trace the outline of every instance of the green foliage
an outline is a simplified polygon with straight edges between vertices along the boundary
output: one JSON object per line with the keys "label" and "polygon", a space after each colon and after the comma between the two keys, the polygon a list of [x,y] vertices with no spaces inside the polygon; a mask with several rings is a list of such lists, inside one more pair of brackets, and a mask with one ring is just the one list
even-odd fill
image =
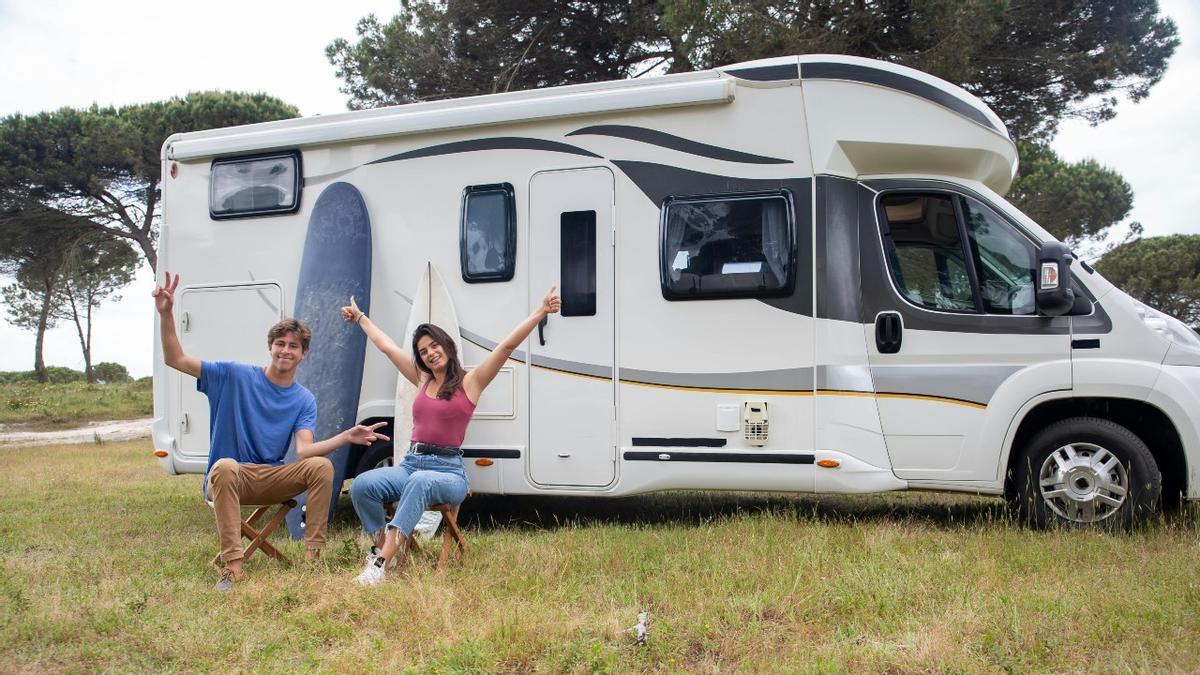
{"label": "green foliage", "polygon": [[462,2],[415,1],[403,3],[401,13],[385,23],[370,15],[358,24],[356,43],[337,38],[325,51],[344,83],[351,109],[423,100],[636,76],[655,69],[676,72],[706,69],[752,59],[794,54],[825,53],[858,55],[911,66],[954,82],[985,100],[1005,121],[1016,138],[1050,138],[1063,117],[1079,117],[1097,122],[1114,116],[1118,93],[1138,102],[1161,77],[1179,42],[1175,23],[1159,14],[1156,0],[1060,0],[1049,3],[1032,0],[748,0],[656,0],[581,2],[490,0]]}
{"label": "green foliage", "polygon": [[126,367],[118,363],[112,362],[101,362],[93,365],[93,372],[97,381],[103,384],[119,383],[133,381],[130,376]]}
{"label": "green foliage", "polygon": [[1113,283],[1143,303],[1177,318],[1193,327],[1200,326],[1200,235],[1178,235],[1144,238],[1120,246],[1105,255],[1096,265],[1097,270]]}
{"label": "green foliage", "polygon": [[[1019,174],[1009,190],[1008,198],[1013,204],[1059,239],[1073,246],[1098,239],[1128,215],[1132,207],[1133,191],[1121,175],[1091,159],[1071,163],[1063,161],[1048,145],[1032,142],[1019,142],[1020,159]],[[1140,225],[1133,223],[1134,232],[1140,232]]]}
{"label": "green foliage", "polygon": [[643,1],[605,0],[588,2],[477,0],[473,2],[404,2],[398,15],[384,23],[372,14],[358,22],[356,44],[340,38],[328,45],[326,54],[346,83],[342,90],[351,95],[350,108],[357,109],[417,101],[621,78],[631,73],[631,68],[658,52],[656,46],[645,44],[645,37],[655,31],[655,4]]}
{"label": "green foliage", "polygon": [[0,119],[0,200],[10,209],[36,214],[47,211],[114,237],[126,238],[139,247],[151,267],[155,267],[160,187],[160,149],[167,136],[174,133],[295,117],[298,113],[294,107],[267,95],[230,92],[197,92],[178,99],[119,107],[67,108],[28,116],[19,114]]}
{"label": "green foliage", "polygon": [[33,373],[0,373],[0,424],[21,424],[40,429],[60,429],[81,427],[92,421],[135,419],[149,416],[153,412],[152,385],[148,378],[136,381],[117,381],[101,384],[87,384],[83,372],[61,367],[49,367],[50,383],[38,383]]}
{"label": "green foliage", "polygon": [[101,233],[89,232],[70,248],[64,260],[62,282],[52,301],[51,316],[71,321],[75,326],[83,357],[88,381],[95,381],[92,369],[92,328],[95,311],[104,300],[131,282],[139,262],[138,256],[128,244]]}

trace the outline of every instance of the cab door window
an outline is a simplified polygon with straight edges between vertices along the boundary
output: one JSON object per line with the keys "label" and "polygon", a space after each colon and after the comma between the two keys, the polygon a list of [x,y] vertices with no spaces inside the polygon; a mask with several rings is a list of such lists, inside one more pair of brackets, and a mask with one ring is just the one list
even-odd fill
{"label": "cab door window", "polygon": [[979,274],[980,294],[984,312],[995,314],[1036,315],[1035,287],[1036,271],[1036,250],[1032,242],[1018,233],[1013,226],[982,204],[971,198],[963,197],[963,207],[972,253]]}
{"label": "cab door window", "polygon": [[893,285],[904,298],[915,305],[934,310],[950,312],[1025,315],[1036,314],[1035,289],[1036,249],[1032,241],[988,207],[972,198],[950,193],[887,193],[880,198],[880,227]]}

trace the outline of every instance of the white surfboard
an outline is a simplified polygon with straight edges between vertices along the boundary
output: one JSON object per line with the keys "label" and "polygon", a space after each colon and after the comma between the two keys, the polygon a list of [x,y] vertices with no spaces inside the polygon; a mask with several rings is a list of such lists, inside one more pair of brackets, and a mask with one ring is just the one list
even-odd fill
{"label": "white surfboard", "polygon": [[[416,292],[413,297],[413,304],[404,334],[396,339],[415,361],[418,357],[412,351],[412,335],[421,323],[431,323],[442,329],[453,338],[461,362],[463,358],[463,347],[458,319],[452,300],[441,276],[432,262],[427,262]],[[406,453],[412,430],[412,404],[419,389],[400,374],[397,379],[395,418],[393,429],[394,462],[398,464]]]}

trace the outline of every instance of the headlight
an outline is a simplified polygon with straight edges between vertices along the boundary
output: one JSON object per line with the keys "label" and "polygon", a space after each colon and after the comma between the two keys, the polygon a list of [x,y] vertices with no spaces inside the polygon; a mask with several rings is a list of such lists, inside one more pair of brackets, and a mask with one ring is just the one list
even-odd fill
{"label": "headlight", "polygon": [[1200,349],[1200,336],[1183,322],[1139,302],[1134,302],[1134,308],[1147,326],[1171,342],[1195,348]]}

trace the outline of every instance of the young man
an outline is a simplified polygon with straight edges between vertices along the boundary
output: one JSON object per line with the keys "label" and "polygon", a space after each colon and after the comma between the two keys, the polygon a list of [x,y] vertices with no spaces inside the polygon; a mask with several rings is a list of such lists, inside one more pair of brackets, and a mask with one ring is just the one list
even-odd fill
{"label": "young man", "polygon": [[[268,504],[282,502],[307,490],[309,494],[305,532],[306,560],[317,558],[324,547],[334,467],[324,456],[348,443],[367,445],[376,439],[391,440],[374,431],[385,423],[369,426],[357,425],[321,442],[313,442],[317,411],[314,396],[294,380],[297,368],[307,354],[312,333],[303,323],[289,318],[274,325],[266,335],[270,364],[265,368],[232,362],[210,362],[184,353],[174,327],[173,303],[180,276],[167,273],[164,286],[156,286],[153,296],[160,319],[161,342],[166,365],[197,378],[197,389],[208,396],[210,408],[210,450],[205,492],[213,502],[224,567],[216,588],[225,592],[243,578],[240,504]],[[293,436],[299,461],[284,465],[283,460]]]}

